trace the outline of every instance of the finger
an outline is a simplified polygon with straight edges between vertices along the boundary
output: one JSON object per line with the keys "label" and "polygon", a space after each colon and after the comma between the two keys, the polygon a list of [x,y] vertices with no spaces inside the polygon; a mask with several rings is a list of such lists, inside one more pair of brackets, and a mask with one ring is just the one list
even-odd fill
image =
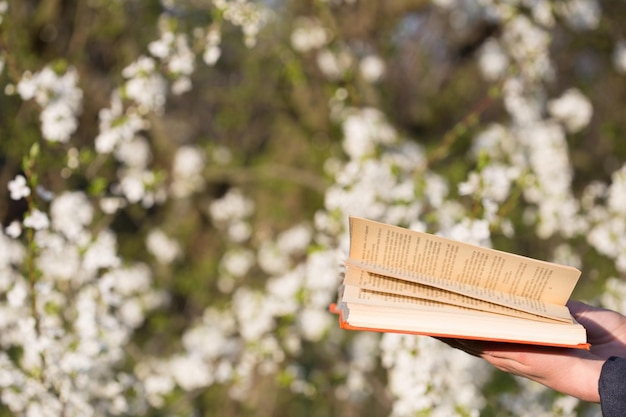
{"label": "finger", "polygon": [[586,314],[593,311],[603,310],[580,301],[573,300],[569,300],[566,304],[572,315],[579,321],[585,319]]}
{"label": "finger", "polygon": [[461,350],[473,356],[480,357],[482,353],[479,346],[475,346],[472,341],[465,340],[461,339],[451,338],[442,338],[436,337],[436,339],[446,344],[451,347],[456,349]]}

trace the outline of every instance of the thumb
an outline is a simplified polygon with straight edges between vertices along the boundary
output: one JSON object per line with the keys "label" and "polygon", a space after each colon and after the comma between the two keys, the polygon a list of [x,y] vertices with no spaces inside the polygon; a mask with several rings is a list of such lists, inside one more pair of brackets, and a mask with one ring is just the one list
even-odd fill
{"label": "thumb", "polygon": [[571,313],[577,321],[585,321],[590,319],[588,315],[598,311],[605,311],[605,309],[597,307],[592,306],[583,302],[574,300],[567,301],[567,306]]}

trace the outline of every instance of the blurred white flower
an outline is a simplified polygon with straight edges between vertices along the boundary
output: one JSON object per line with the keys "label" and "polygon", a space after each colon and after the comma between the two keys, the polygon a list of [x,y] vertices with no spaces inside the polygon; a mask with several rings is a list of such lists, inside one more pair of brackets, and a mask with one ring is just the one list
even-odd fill
{"label": "blurred white flower", "polygon": [[508,197],[512,181],[516,179],[519,175],[519,171],[516,169],[497,162],[487,166],[479,173],[474,172],[470,173],[467,181],[459,184],[459,193],[462,195],[473,195],[477,198],[486,198],[499,203],[504,201]]}
{"label": "blurred white flower", "polygon": [[204,54],[203,53],[203,58],[204,62],[208,65],[213,65],[217,62],[221,55],[221,47],[212,45],[207,47]]}
{"label": "blurred white flower", "polygon": [[254,266],[255,260],[254,254],[248,250],[239,249],[237,250],[229,250],[223,255],[220,261],[220,265],[224,272],[234,277],[240,278],[246,275],[250,269]]}
{"label": "blurred white flower", "polygon": [[504,98],[504,102],[507,112],[512,116],[514,124],[519,125],[524,125],[531,124],[541,119],[543,103],[539,97],[533,92],[528,90],[523,79],[517,78],[507,78],[504,83],[503,92]]}
{"label": "blurred white flower", "polygon": [[601,17],[602,12],[599,3],[595,0],[568,0],[555,2],[554,7],[559,14],[564,17],[571,27],[577,30],[591,30],[598,27]]}
{"label": "blurred white flower", "polygon": [[15,220],[10,223],[9,226],[6,227],[5,232],[7,236],[14,238],[16,238],[20,236],[22,231],[21,223],[19,221]]}
{"label": "blurred white flower", "polygon": [[35,209],[25,217],[23,222],[23,226],[37,230],[47,229],[51,225],[47,214],[37,209]]}
{"label": "blurred white flower", "polygon": [[72,134],[78,127],[78,121],[74,115],[75,112],[73,108],[65,102],[54,102],[43,109],[40,116],[43,136],[48,140],[54,142],[67,142]]}
{"label": "blurred white flower", "polygon": [[424,182],[425,182],[424,194],[428,201],[435,207],[439,207],[445,202],[445,198],[448,194],[449,190],[449,186],[445,178],[441,176],[431,172],[426,174]]}
{"label": "blurred white flower", "polygon": [[236,316],[242,338],[246,341],[257,341],[261,339],[263,335],[274,330],[275,324],[272,304],[269,301],[262,293],[254,291],[245,287],[239,287],[236,291],[232,298],[232,307]]}
{"label": "blurred white flower", "polygon": [[149,52],[155,57],[163,59],[167,57],[171,52],[172,46],[175,36],[173,32],[169,31],[166,31],[161,34],[161,38],[148,44],[148,48]]}
{"label": "blurred white flower", "polygon": [[363,109],[354,109],[349,112],[342,125],[343,135],[344,133],[343,146],[346,153],[353,159],[358,159],[362,157],[370,155],[375,151],[378,144],[390,144],[395,142],[397,138],[397,134],[395,130],[386,120],[385,116],[378,110],[374,108],[365,108]]}
{"label": "blurred white flower", "polygon": [[139,112],[143,114],[153,111],[157,113],[160,113],[165,103],[166,82],[161,75],[154,73],[153,74],[137,76],[129,79],[124,86],[124,91],[127,97],[137,103]]}
{"label": "blurred white flower", "polygon": [[553,12],[554,6],[550,1],[542,0],[530,0],[526,2],[526,3],[531,10],[530,11],[534,20],[541,25],[546,27],[550,27],[554,26],[555,22],[555,17]]}
{"label": "blurred white flower", "polygon": [[129,140],[121,141],[114,153],[117,160],[132,168],[139,169],[145,169],[150,161],[152,156],[150,145],[145,137],[141,136],[134,136]]}
{"label": "blurred white flower", "polygon": [[516,13],[504,26],[503,31],[503,45],[507,51],[509,56],[518,64],[522,73],[522,77],[531,81],[551,79],[554,73],[554,69],[551,62],[549,52],[549,48],[551,40],[550,33],[536,24],[523,14]]}
{"label": "blurred white flower", "polygon": [[608,194],[607,205],[611,212],[618,214],[621,216],[626,216],[626,164],[611,174],[611,183],[608,190]]}
{"label": "blurred white flower", "polygon": [[135,108],[125,110],[123,106],[121,94],[119,90],[115,90],[111,96],[111,107],[99,110],[99,133],[95,140],[95,148],[98,153],[109,153],[113,151],[119,143],[126,141],[130,141],[138,132],[146,127],[147,123],[140,115]]}
{"label": "blurred white flower", "polygon": [[143,323],[145,318],[143,308],[140,302],[136,298],[132,298],[122,303],[118,310],[118,316],[121,322],[126,326],[130,328],[137,328]]}
{"label": "blurred white flower", "polygon": [[174,196],[179,197],[186,197],[199,190],[204,186],[204,179],[202,175],[206,161],[206,155],[202,150],[194,146],[181,146],[175,153],[172,168],[172,175],[173,179],[171,187]]}
{"label": "blurred white flower", "polygon": [[160,229],[153,229],[148,235],[146,239],[146,246],[149,252],[160,262],[164,264],[169,264],[181,256],[181,248],[179,243],[175,240],[169,237]]}
{"label": "blurred white flower", "polygon": [[86,194],[82,192],[77,191],[75,192],[65,192],[54,199],[51,205],[50,211],[52,227],[55,230],[60,232],[71,241],[85,244],[90,235],[84,228],[91,223],[93,216],[93,208]]}
{"label": "blurred white flower", "polygon": [[131,169],[124,169],[120,171],[119,175],[121,179],[118,185],[119,187],[119,192],[125,196],[129,203],[139,203],[147,194],[146,186],[150,179],[145,176],[150,174],[146,171]]}
{"label": "blurred white flower", "polygon": [[254,202],[245,196],[240,189],[235,188],[231,188],[224,196],[212,202],[209,207],[209,212],[213,220],[219,223],[230,222],[246,218],[252,214],[254,210]]}
{"label": "blurred white flower", "polygon": [[43,108],[40,117],[42,132],[45,139],[52,142],[67,142],[78,127],[78,116],[82,109],[82,102],[83,94],[81,89],[77,87],[78,81],[78,72],[74,67],[70,67],[63,75],[57,75],[49,66],[34,74],[26,72],[17,86],[17,92],[23,100],[33,99]]}
{"label": "blurred white flower", "polygon": [[44,239],[48,242],[40,246],[40,253],[37,259],[37,264],[41,271],[45,271],[46,276],[51,277],[59,281],[76,280],[76,282],[80,282],[80,268],[81,262],[79,248],[74,244],[69,243],[56,234],[52,233],[45,237],[39,232],[37,238],[37,243],[40,244]]}
{"label": "blurred white flower", "polygon": [[221,49],[220,45],[221,41],[221,33],[217,27],[212,27],[207,31],[206,38],[206,44],[204,52],[202,56],[205,63],[210,66],[215,64],[221,56]]}
{"label": "blurred white flower", "polygon": [[330,41],[330,36],[327,30],[321,26],[318,21],[307,17],[301,17],[295,20],[295,27],[291,34],[290,38],[292,47],[297,51],[304,53],[314,49],[318,49],[326,45]]}
{"label": "blurred white flower", "polygon": [[491,239],[490,241],[491,234],[489,228],[489,222],[485,220],[472,220],[468,218],[464,218],[458,223],[453,226],[445,235],[447,238],[471,244],[487,247],[491,247]]}
{"label": "blurred white flower", "polygon": [[353,59],[350,53],[346,49],[341,49],[338,51],[334,51],[326,48],[321,50],[317,53],[317,65],[326,77],[331,80],[337,80],[343,77],[353,63]]}
{"label": "blurred white flower", "polygon": [[10,195],[11,199],[15,200],[19,200],[30,195],[31,191],[27,184],[26,178],[22,175],[18,175],[8,183],[8,190],[10,191]]}
{"label": "blurred white flower", "polygon": [[327,330],[329,329],[331,322],[334,321],[332,316],[326,311],[315,308],[307,308],[298,314],[298,325],[301,333],[306,340],[311,341],[319,341]]}
{"label": "blurred white flower", "polygon": [[[119,268],[114,268],[108,271],[100,277],[98,284],[101,294],[107,297],[114,295],[117,297],[121,296],[128,297],[149,292],[151,284],[151,272],[149,268],[146,264],[138,263],[131,266],[127,266]],[[113,298],[108,298],[108,302],[114,305],[118,305],[122,298],[118,298],[119,301],[113,301]]]}
{"label": "blurred white flower", "polygon": [[101,210],[106,214],[114,214],[118,210],[123,207],[124,207],[125,203],[123,199],[118,197],[105,197],[100,200],[99,206]]}
{"label": "blurred white flower", "polygon": [[115,234],[108,230],[103,230],[98,234],[85,253],[83,259],[83,265],[87,271],[95,271],[102,268],[108,268],[117,267],[121,264],[121,260],[117,254],[117,240]]}
{"label": "blurred white flower", "polygon": [[14,308],[24,306],[28,295],[28,289],[26,285],[23,281],[19,281],[14,284],[12,288],[6,295],[9,306],[14,307]]}
{"label": "blurred white flower", "polygon": [[240,220],[232,220],[227,227],[227,235],[229,239],[233,242],[240,243],[245,241],[249,239],[252,235],[253,230],[251,225],[248,221]]}
{"label": "blurred white flower", "polygon": [[218,0],[214,0],[213,3],[216,8],[221,11],[225,20],[242,29],[244,36],[244,42],[246,46],[251,47],[256,46],[256,38],[260,30],[268,19],[269,15],[269,11],[262,4],[245,0],[236,1]]}
{"label": "blurred white flower", "polygon": [[282,274],[288,270],[291,265],[291,261],[289,255],[285,252],[281,251],[279,247],[272,241],[263,241],[258,249],[257,262],[262,270],[269,274],[274,275]]}
{"label": "blurred white flower", "polygon": [[201,388],[204,388],[213,384],[214,380],[212,374],[212,370],[207,366],[209,365],[200,358],[188,355],[178,355],[170,360],[170,372],[177,384],[183,389],[189,391]]}
{"label": "blurred white flower", "polygon": [[276,306],[275,310],[275,314],[280,315],[287,315],[296,313],[299,306],[297,298],[298,292],[302,287],[304,279],[304,270],[302,266],[298,266],[284,274],[272,277],[266,284],[266,290],[269,296],[274,302]]}
{"label": "blurred white flower", "polygon": [[312,238],[312,231],[309,225],[305,224],[297,224],[280,234],[277,239],[277,247],[283,252],[290,254],[303,254],[310,243]]}
{"label": "blurred white flower", "polygon": [[559,98],[549,101],[548,105],[548,109],[551,115],[560,121],[563,122],[568,132],[575,133],[581,130],[589,124],[593,113],[593,107],[589,100],[578,89],[572,88],[564,92]]}
{"label": "blurred white flower", "polygon": [[194,70],[195,55],[191,50],[186,36],[182,34],[177,34],[174,41],[174,46],[173,53],[168,57],[167,66],[168,71],[175,76],[186,76],[191,74]]}
{"label": "blurred white flower", "polygon": [[505,74],[510,64],[509,59],[505,51],[497,40],[493,38],[490,38],[484,43],[479,52],[478,62],[481,71],[483,75],[487,80],[492,81],[502,78]]}
{"label": "blurred white flower", "polygon": [[361,74],[366,81],[374,83],[380,80],[384,74],[385,70],[385,63],[379,56],[375,55],[367,55],[360,60],[359,65],[359,69]]}

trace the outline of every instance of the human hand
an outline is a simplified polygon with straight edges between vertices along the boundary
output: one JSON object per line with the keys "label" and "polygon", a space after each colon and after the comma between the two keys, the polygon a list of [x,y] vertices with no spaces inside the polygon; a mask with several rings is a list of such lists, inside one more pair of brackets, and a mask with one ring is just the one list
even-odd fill
{"label": "human hand", "polygon": [[588,341],[591,345],[590,350],[571,349],[491,342],[447,339],[443,342],[484,359],[499,369],[509,373],[530,379],[560,392],[571,395],[585,401],[599,402],[598,381],[604,361],[611,356],[626,357],[626,317],[616,312],[591,306],[581,302],[574,302],[567,303],[571,313],[587,330]]}

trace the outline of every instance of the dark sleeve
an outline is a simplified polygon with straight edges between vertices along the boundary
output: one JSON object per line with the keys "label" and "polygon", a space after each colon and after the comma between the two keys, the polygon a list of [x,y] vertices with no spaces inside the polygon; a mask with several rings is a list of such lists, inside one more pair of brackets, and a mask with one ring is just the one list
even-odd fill
{"label": "dark sleeve", "polygon": [[599,391],[601,407],[603,417],[622,417],[626,416],[626,358],[610,357],[603,365],[599,380]]}

